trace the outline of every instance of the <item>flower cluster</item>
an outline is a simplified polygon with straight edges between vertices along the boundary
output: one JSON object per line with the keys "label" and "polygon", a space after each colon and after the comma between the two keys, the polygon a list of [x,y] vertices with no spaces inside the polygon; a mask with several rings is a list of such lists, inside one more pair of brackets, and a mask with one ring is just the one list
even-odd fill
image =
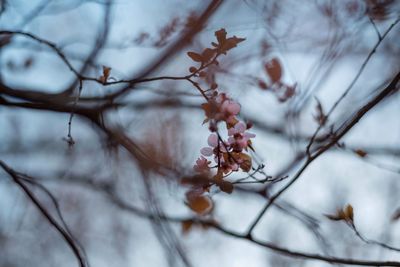
{"label": "flower cluster", "polygon": [[[246,131],[252,126],[240,121],[236,117],[239,113],[241,108],[239,104],[231,99],[224,93],[220,93],[216,92],[202,107],[205,112],[206,117],[205,122],[208,122],[211,133],[208,138],[208,146],[201,149],[201,155],[194,166],[194,171],[201,173],[208,173],[213,167],[217,169],[217,174],[212,178],[217,179],[222,179],[224,175],[228,175],[241,169],[247,172],[251,170],[251,157],[247,154],[248,148],[252,149],[251,140],[256,135]],[[218,126],[220,122],[225,122],[228,134],[227,140],[223,140],[218,130]],[[212,166],[211,162],[205,157],[213,157],[216,166]]]}
{"label": "flower cluster", "polygon": [[[239,120],[237,116],[239,115],[241,108],[240,104],[230,98],[227,94],[218,91],[218,86],[213,78],[209,90],[202,90],[198,83],[193,82],[206,100],[202,105],[206,117],[203,123],[208,123],[210,132],[207,142],[208,146],[201,149],[201,154],[193,168],[196,174],[195,176],[183,178],[181,182],[190,184],[191,188],[186,194],[187,204],[192,210],[201,215],[211,212],[213,205],[210,197],[206,195],[212,185],[218,186],[223,192],[230,193],[233,191],[233,184],[223,179],[233,173],[241,170],[247,172],[251,171],[252,165],[252,157],[247,153],[249,148],[253,150],[251,139],[255,137],[255,135],[246,131],[252,126]],[[217,58],[221,55],[225,54],[245,39],[234,36],[228,38],[225,29],[221,29],[215,32],[217,43],[213,42],[211,48],[206,48],[202,53],[188,52],[188,56],[194,61],[201,65],[197,67],[193,66],[188,69],[192,73],[189,77],[198,77],[203,79],[207,83],[207,76],[204,69],[214,64],[218,64]],[[227,134],[224,138],[219,128],[221,125],[225,125]],[[216,172],[212,171],[214,168]]]}

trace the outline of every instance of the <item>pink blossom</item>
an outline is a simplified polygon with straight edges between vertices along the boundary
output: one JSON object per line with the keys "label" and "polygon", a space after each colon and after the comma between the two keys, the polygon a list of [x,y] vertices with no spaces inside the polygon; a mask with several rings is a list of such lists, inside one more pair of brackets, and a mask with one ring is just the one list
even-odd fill
{"label": "pink blossom", "polygon": [[[240,154],[236,160],[235,153],[229,154],[232,152],[241,152],[251,144],[250,139],[255,137],[255,134],[246,132],[251,126],[246,125],[244,122],[238,121],[237,116],[240,112],[241,108],[240,104],[234,101],[224,93],[216,93],[207,102],[201,105],[207,117],[205,121],[210,123],[209,128],[212,133],[209,136],[207,141],[208,145],[207,147],[203,147],[200,151],[202,155],[196,162],[194,168],[197,172],[210,171],[209,162],[205,157],[214,157],[214,161],[218,164],[218,172],[221,171],[225,174],[237,171],[242,167],[243,160]],[[228,141],[223,141],[219,135],[217,126],[220,121],[226,122],[228,133]],[[246,153],[245,156],[249,157]]]}
{"label": "pink blossom", "polygon": [[201,154],[207,157],[213,155],[214,151],[214,149],[210,147],[205,147],[200,150]]}
{"label": "pink blossom", "polygon": [[209,146],[214,148],[218,146],[218,138],[217,134],[210,134],[207,141]]}
{"label": "pink blossom", "polygon": [[217,135],[217,134],[212,133],[208,138],[208,143],[209,147],[205,147],[200,150],[201,154],[207,157],[218,153],[216,147],[217,149],[219,144],[219,151],[222,152],[227,152],[226,148],[228,145],[226,142],[222,143],[222,142],[217,139],[219,139]]}
{"label": "pink blossom", "polygon": [[241,108],[239,104],[231,100],[227,99],[223,101],[220,107],[220,112],[219,116],[225,121],[228,123],[234,123],[236,119],[235,116],[239,114]]}
{"label": "pink blossom", "polygon": [[236,134],[242,134],[244,133],[246,129],[246,125],[242,122],[239,122],[235,124],[234,127],[230,128],[228,131],[228,135],[231,136],[235,135]]}
{"label": "pink blossom", "polygon": [[210,156],[214,154],[214,150],[218,145],[218,136],[215,134],[210,134],[207,141],[209,146],[210,147],[205,147],[201,149],[201,154],[205,156]]}
{"label": "pink blossom", "polygon": [[217,121],[225,121],[229,123],[231,123],[235,121],[235,116],[239,114],[241,107],[238,103],[234,101],[227,97],[225,93],[221,93],[216,96],[216,97],[205,104],[203,104],[205,107],[206,114],[209,118],[214,119]]}
{"label": "pink blossom", "polygon": [[201,173],[204,172],[208,172],[210,169],[208,165],[210,162],[205,157],[201,156],[196,160],[196,164],[193,167],[193,169],[197,172]]}
{"label": "pink blossom", "polygon": [[233,127],[228,130],[228,134],[230,137],[228,138],[228,142],[235,152],[240,152],[244,149],[246,149],[249,143],[250,138],[254,138],[255,134],[247,132],[245,132],[247,127],[246,126],[243,122],[240,122],[236,123],[234,127]]}
{"label": "pink blossom", "polygon": [[239,114],[241,108],[239,104],[233,101],[229,100],[225,100],[221,105],[221,112],[229,116],[233,116]]}

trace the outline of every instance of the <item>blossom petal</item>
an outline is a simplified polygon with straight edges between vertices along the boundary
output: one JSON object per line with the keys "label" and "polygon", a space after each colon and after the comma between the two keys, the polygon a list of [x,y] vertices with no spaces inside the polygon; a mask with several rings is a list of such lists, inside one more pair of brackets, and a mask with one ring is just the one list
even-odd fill
{"label": "blossom petal", "polygon": [[237,115],[240,111],[240,105],[238,103],[231,101],[230,101],[227,107],[227,111],[232,114]]}
{"label": "blossom petal", "polygon": [[213,148],[209,147],[205,147],[200,150],[201,154],[205,156],[209,156],[213,155]]}
{"label": "blossom petal", "polygon": [[205,158],[202,155],[201,157],[197,159],[196,164],[193,168],[196,172],[202,173],[203,172],[207,172],[209,171],[209,167],[208,165],[209,161]]}
{"label": "blossom petal", "polygon": [[256,135],[252,133],[246,132],[245,134],[244,132],[244,137],[248,138],[246,139],[254,138]]}
{"label": "blossom petal", "polygon": [[208,138],[208,144],[210,147],[214,147],[214,148],[218,146],[218,136],[215,134],[210,134],[210,136]]}
{"label": "blossom petal", "polygon": [[239,133],[244,133],[246,129],[246,125],[242,122],[237,122],[239,123],[236,123],[234,127],[238,134]]}

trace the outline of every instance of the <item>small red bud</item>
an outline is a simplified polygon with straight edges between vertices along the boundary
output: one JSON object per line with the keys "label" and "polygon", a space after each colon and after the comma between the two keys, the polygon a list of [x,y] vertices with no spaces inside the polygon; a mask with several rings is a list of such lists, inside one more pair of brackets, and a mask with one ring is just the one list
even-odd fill
{"label": "small red bud", "polygon": [[246,128],[249,129],[253,127],[253,123],[251,121],[247,121],[246,124]]}

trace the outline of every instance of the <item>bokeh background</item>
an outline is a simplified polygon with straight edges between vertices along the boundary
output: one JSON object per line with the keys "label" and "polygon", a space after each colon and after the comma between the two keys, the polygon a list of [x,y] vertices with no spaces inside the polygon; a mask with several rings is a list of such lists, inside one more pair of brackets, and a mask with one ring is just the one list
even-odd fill
{"label": "bokeh background", "polygon": [[[273,177],[289,176],[281,182],[237,185],[231,195],[213,188],[210,192],[214,205],[211,217],[220,224],[237,232],[245,232],[271,194],[278,191],[304,163],[306,146],[317,127],[318,101],[326,112],[354,81],[352,88],[330,117],[320,133],[321,139],[331,128],[337,128],[394,78],[399,69],[400,47],[400,25],[395,25],[384,35],[400,15],[400,1],[356,0],[332,1],[327,0],[285,1],[232,0],[219,3],[199,30],[188,40],[177,42],[209,5],[208,1],[129,1],[77,0],[56,1],[1,0],[0,30],[27,32],[56,44],[73,66],[87,76],[97,78],[101,76],[103,66],[111,67],[111,80],[132,79],[136,77],[185,76],[193,62],[187,55],[187,51],[201,51],[215,40],[214,32],[224,27],[230,36],[235,35],[246,39],[209,69],[209,75],[214,75],[220,89],[241,104],[241,119],[254,122],[251,132],[255,133],[253,163],[265,165],[264,172]],[[290,257],[210,228],[194,226],[188,231],[182,231],[182,222],[159,219],[164,215],[180,218],[198,216],[185,205],[186,186],[180,182],[182,177],[194,174],[192,168],[201,148],[207,145],[208,130],[201,105],[205,101],[190,83],[180,80],[161,80],[134,85],[129,92],[116,100],[121,105],[102,114],[107,126],[124,133],[152,158],[178,170],[174,175],[143,174],[139,161],[91,122],[77,114],[73,117],[71,132],[75,145],[68,145],[69,113],[21,108],[0,104],[0,160],[19,172],[32,176],[57,199],[62,216],[71,232],[84,249],[90,265],[95,267],[130,266],[231,266],[330,266],[323,262]],[[254,234],[259,239],[293,250],[331,256],[369,260],[400,260],[399,252],[362,241],[345,222],[329,220],[326,216],[350,203],[354,209],[354,223],[365,238],[400,248],[400,222],[392,219],[400,205],[398,194],[400,187],[400,96],[394,93],[368,113],[341,141],[313,162],[290,189],[281,196],[256,227]],[[4,170],[0,174],[0,267],[32,266],[76,266],[76,259],[65,242],[10,177]],[[79,85],[74,74],[54,50],[26,36],[13,36],[9,40],[2,34],[0,41],[0,83],[11,88],[56,94],[72,87],[75,96]],[[282,66],[282,82],[295,88],[294,96],[286,97],[284,89],[271,86],[264,66],[276,57]],[[100,98],[119,90],[123,85],[104,86],[94,81],[84,81],[81,98]],[[56,210],[48,194],[31,183],[31,190],[49,211],[56,216]],[[95,106],[95,101],[79,101],[77,105]],[[232,181],[246,176],[246,172],[229,176]],[[5,95],[3,90],[0,97],[18,102],[23,100]],[[156,214],[155,218],[147,218],[149,214]]]}

